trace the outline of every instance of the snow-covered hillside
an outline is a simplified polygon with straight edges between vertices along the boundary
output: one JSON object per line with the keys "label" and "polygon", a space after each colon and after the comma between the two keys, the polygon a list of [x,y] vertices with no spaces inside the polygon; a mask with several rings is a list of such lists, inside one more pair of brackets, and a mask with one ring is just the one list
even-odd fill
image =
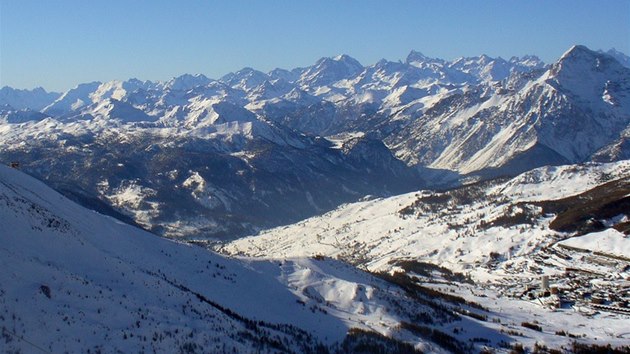
{"label": "snow-covered hillside", "polygon": [[[324,255],[341,259],[365,269],[378,272],[403,272],[425,286],[454,272],[468,278],[473,285],[435,285],[436,289],[452,291],[511,318],[514,311],[521,312],[523,322],[534,318],[549,333],[564,331],[584,333],[588,337],[603,338],[607,341],[628,344],[627,324],[630,319],[627,306],[630,295],[627,288],[630,266],[630,259],[625,251],[630,247],[628,195],[630,191],[630,162],[626,160],[617,163],[577,165],[538,168],[513,178],[483,182],[443,192],[425,191],[344,205],[333,211],[292,225],[265,231],[258,235],[240,239],[219,247],[225,253],[271,259]],[[560,292],[539,296],[541,278],[544,274]],[[541,334],[537,339],[550,343],[556,340]],[[593,315],[605,308],[608,314]],[[551,314],[547,307],[556,309]]]}
{"label": "snow-covered hillside", "polygon": [[18,110],[24,110],[28,109],[38,111],[42,109],[58,98],[62,94],[53,92],[48,92],[41,87],[31,90],[24,90],[16,89],[7,86],[0,88],[0,106],[9,106]]}
{"label": "snow-covered hillside", "polygon": [[[404,62],[380,61],[367,67],[347,55],[319,59],[313,66],[264,73],[248,67],[215,80],[202,75],[186,74],[161,83],[137,80],[83,83],[64,93],[0,89],[0,263],[0,351],[88,352],[348,352],[365,350],[445,352],[510,351],[522,343],[534,352],[536,343],[555,348],[597,343],[628,345],[630,186],[630,75],[626,56],[616,51],[596,52],[578,44],[549,66],[533,56],[505,60],[484,55],[447,61],[412,51]],[[46,182],[52,188],[5,165],[14,166]],[[188,244],[157,237],[127,223]]]}
{"label": "snow-covered hillside", "polygon": [[[6,352],[156,352],[161,353],[246,352],[347,353],[370,349],[380,352],[477,352],[487,347],[506,352],[518,343],[533,347],[535,343],[556,347],[570,347],[575,338],[584,343],[593,343],[596,337],[616,345],[627,343],[623,316],[596,316],[595,324],[576,312],[549,313],[534,302],[516,302],[497,295],[496,289],[471,282],[464,275],[450,272],[444,268],[426,268],[435,278],[425,285],[403,273],[364,273],[347,264],[327,257],[255,259],[249,258],[229,259],[200,247],[163,239],[76,205],[40,182],[15,170],[0,166],[0,259],[4,270],[0,275],[0,349]],[[401,269],[411,266],[422,277],[422,264],[400,264]],[[544,328],[542,332],[529,322],[533,320]],[[607,171],[614,176],[618,168],[610,166]],[[585,241],[564,247],[580,247]]]}
{"label": "snow-covered hillside", "polygon": [[[417,348],[432,351],[442,350],[432,339],[401,327],[403,323],[428,329],[465,325],[492,338],[502,338],[496,331],[457,316],[454,311],[439,301],[422,295],[411,296],[401,288],[335,260],[299,258],[274,261],[246,259],[231,260],[200,247],[166,240],[78,206],[31,177],[0,165],[0,260],[3,270],[0,274],[0,350],[4,352],[188,352],[345,352],[358,345],[371,345],[392,352]],[[468,345],[465,341],[469,333],[452,340],[451,345]]]}
{"label": "snow-covered hillside", "polygon": [[620,179],[627,180],[630,176],[630,161],[626,160],[617,163],[605,164],[573,165],[539,168],[503,182],[485,182],[445,192],[421,191],[388,198],[372,200],[344,205],[333,211],[295,224],[264,231],[258,235],[239,239],[225,245],[222,250],[229,253],[260,257],[301,257],[321,254],[346,259],[373,271],[392,269],[392,259],[421,259],[456,271],[469,273],[475,279],[482,280],[491,279],[495,272],[478,266],[491,260],[491,254],[497,254],[506,259],[528,255],[565,237],[562,233],[548,228],[555,215],[543,213],[543,202],[563,199],[586,192],[608,181]]}

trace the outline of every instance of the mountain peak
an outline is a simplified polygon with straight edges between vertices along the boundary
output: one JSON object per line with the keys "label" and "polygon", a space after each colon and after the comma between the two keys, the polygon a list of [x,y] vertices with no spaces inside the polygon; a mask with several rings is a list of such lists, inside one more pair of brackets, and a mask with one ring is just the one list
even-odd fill
{"label": "mountain peak", "polygon": [[5,86],[0,89],[0,105],[6,104],[18,109],[32,109],[38,111],[51,103],[58,98],[62,94],[53,92],[48,92],[40,87],[35,88],[32,90],[24,90],[16,89],[6,86]]}
{"label": "mountain peak", "polygon": [[250,67],[246,67],[234,73],[230,73],[222,77],[220,80],[225,83],[230,87],[244,90],[248,91],[256,87],[269,80],[271,78],[266,74]]}
{"label": "mountain peak", "polygon": [[581,45],[574,45],[567,51],[566,51],[558,61],[556,67],[552,70],[557,74],[563,72],[575,72],[575,75],[582,75],[587,71],[596,70],[594,71],[615,70],[619,69],[623,66],[619,62],[609,55],[604,53],[600,53],[589,49],[585,46]]}
{"label": "mountain peak", "polygon": [[611,49],[605,52],[601,50],[597,52],[600,53],[606,54],[616,59],[619,63],[628,68],[630,68],[630,57],[622,52],[614,48],[611,48]]}
{"label": "mountain peak", "polygon": [[220,81],[228,83],[233,80],[238,79],[244,77],[257,75],[255,76],[266,76],[266,74],[250,67],[245,67],[235,72],[231,72],[225,75],[219,79]]}
{"label": "mountain peak", "polygon": [[208,78],[202,74],[185,74],[173,78],[167,82],[166,86],[173,90],[179,90],[184,91],[189,90],[197,86],[203,86],[209,84],[212,80]]}
{"label": "mountain peak", "polygon": [[590,56],[597,54],[586,47],[587,46],[581,45],[574,45],[570,48],[561,56],[560,61],[565,60],[563,59],[575,58],[587,55]]}
{"label": "mountain peak", "polygon": [[363,69],[363,65],[358,61],[350,56],[345,54],[341,54],[334,57],[324,57],[318,60],[315,65],[316,70],[326,69],[327,70],[332,69],[337,71],[340,70],[345,71],[353,75],[359,72]]}
{"label": "mountain peak", "polygon": [[524,67],[531,68],[531,69],[544,67],[543,66],[545,65],[543,61],[538,57],[534,55],[525,55],[521,57],[515,56],[514,56],[509,59],[509,63]]}
{"label": "mountain peak", "polygon": [[334,57],[333,56],[333,60],[337,61],[346,62],[350,61],[359,63],[358,62],[357,60],[346,54],[341,54]]}
{"label": "mountain peak", "polygon": [[90,95],[96,91],[103,83],[99,81],[94,81],[87,83],[83,83],[64,93],[52,103],[42,109],[43,113],[54,115],[61,115],[70,111],[78,109],[92,103]]}
{"label": "mountain peak", "polygon": [[429,58],[422,53],[418,51],[414,50],[410,50],[412,51],[407,55],[405,62],[408,64],[412,62],[421,62],[426,61],[431,59]]}
{"label": "mountain peak", "polygon": [[307,84],[310,86],[323,86],[343,79],[347,79],[355,76],[364,70],[364,67],[355,59],[347,55],[341,55],[334,57],[325,57],[318,60],[315,65],[306,70],[302,75],[300,79],[300,84]]}
{"label": "mountain peak", "polygon": [[282,79],[287,81],[288,82],[293,82],[299,78],[299,74],[294,71],[290,71],[285,69],[280,68],[276,68],[267,74],[270,78],[275,79]]}

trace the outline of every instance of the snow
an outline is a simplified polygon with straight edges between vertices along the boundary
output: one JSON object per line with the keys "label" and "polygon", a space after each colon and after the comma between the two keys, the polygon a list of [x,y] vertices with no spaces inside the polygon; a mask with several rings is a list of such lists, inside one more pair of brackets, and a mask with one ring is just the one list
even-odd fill
{"label": "snow", "polygon": [[[610,57],[578,46],[571,49],[544,73],[528,77],[532,70],[544,68],[542,62],[534,56],[505,60],[484,55],[448,61],[427,57],[417,52],[411,52],[406,63],[382,60],[366,67],[347,55],[319,59],[313,66],[284,72],[281,78],[248,68],[226,75],[218,81],[203,76],[186,74],[165,82],[143,82],[136,79],[82,84],[63,94],[41,111],[60,121],[58,127],[60,133],[77,134],[75,121],[84,120],[81,133],[98,133],[122,125],[127,129],[142,127],[149,133],[165,135],[162,129],[177,127],[181,135],[231,122],[260,122],[270,118],[290,124],[304,118],[300,111],[332,104],[329,123],[309,123],[308,132],[318,135],[375,129],[362,122],[374,112],[387,117],[377,128],[395,154],[409,164],[456,171],[465,174],[491,167],[500,167],[536,144],[545,145],[571,162],[581,162],[619,137],[615,133],[626,127],[630,100],[623,78],[629,72]],[[572,107],[594,111],[566,133],[554,120],[557,115],[573,116]],[[433,116],[431,109],[446,104],[454,96],[479,91],[478,96],[455,109]],[[37,125],[26,125],[23,131],[36,129]],[[511,88],[510,80],[523,83]],[[360,112],[368,105],[367,113],[357,114],[354,107]],[[2,141],[10,146],[15,141]]]}
{"label": "snow", "polygon": [[[626,160],[616,163],[544,167],[527,172],[501,184],[490,186],[479,200],[469,204],[448,204],[437,211],[421,210],[417,217],[403,217],[400,211],[426,196],[432,196],[434,192],[424,191],[414,192],[388,198],[365,201],[344,205],[323,215],[305,220],[293,225],[280,227],[262,232],[258,235],[239,239],[225,245],[221,250],[236,254],[244,253],[251,256],[300,257],[321,254],[337,257],[365,257],[368,261],[363,265],[370,270],[388,270],[392,258],[423,258],[457,271],[476,274],[478,264],[487,261],[489,253],[497,253],[505,257],[527,255],[540,246],[551,244],[560,234],[548,228],[549,218],[543,218],[530,225],[503,227],[485,227],[504,215],[516,215],[527,212],[516,203],[559,199],[582,193],[602,183],[603,176],[610,180],[630,175],[630,162]],[[490,280],[484,270],[477,275]]]}
{"label": "snow", "polygon": [[42,109],[42,112],[53,114],[63,114],[69,112],[69,111],[78,109],[92,102],[89,95],[102,84],[99,82],[92,82],[90,83],[81,84],[63,94],[48,106]]}
{"label": "snow", "polygon": [[596,232],[581,236],[573,237],[569,239],[559,242],[559,244],[585,250],[607,254],[626,258],[630,257],[630,237],[614,229],[608,229],[601,232]]}
{"label": "snow", "polygon": [[159,203],[149,199],[156,195],[156,191],[150,188],[138,184],[138,181],[133,180],[129,180],[110,190],[108,183],[99,185],[100,189],[100,193],[114,205],[132,215],[137,222],[142,225],[147,227],[151,225],[151,219],[159,213]]}
{"label": "snow", "polygon": [[[550,310],[556,300],[552,297],[528,300],[520,298],[520,292],[540,282],[540,273],[549,276],[566,288],[567,280],[566,269],[577,269],[577,274],[602,274],[599,278],[590,281],[591,286],[614,289],[623,285],[623,280],[630,276],[623,260],[630,254],[630,238],[613,229],[565,239],[567,235],[548,228],[554,215],[542,215],[541,208],[521,203],[561,199],[584,192],[609,181],[630,176],[629,160],[615,163],[576,165],[539,168],[503,182],[490,183],[484,187],[468,187],[468,195],[481,194],[470,203],[451,199],[432,207],[443,194],[432,191],[422,191],[386,198],[347,204],[325,214],[291,225],[263,231],[257,235],[233,241],[217,247],[221,252],[267,259],[284,259],[320,255],[338,258],[370,271],[391,272],[404,270],[395,262],[405,260],[431,263],[468,276],[474,281],[475,285],[460,283],[448,284],[432,279],[422,283],[465,298],[488,307],[496,320],[486,322],[483,328],[526,334],[513,339],[531,347],[537,342],[556,348],[567,344],[572,339],[555,335],[561,330],[591,341],[627,345],[627,314],[600,314],[577,303],[573,307]],[[585,257],[579,252],[572,257],[556,257],[558,253],[568,252],[563,246],[595,252],[594,258]],[[499,220],[524,214],[537,215],[533,220],[501,224]],[[522,328],[521,322],[538,322],[543,328],[543,333]],[[334,300],[343,302],[349,294],[356,294],[356,290],[351,287],[343,293],[335,293]],[[486,336],[481,328],[475,328],[467,336]],[[400,212],[415,205],[414,212],[404,215]],[[611,222],[623,222],[625,217],[615,217]]]}
{"label": "snow", "polygon": [[341,149],[346,142],[354,139],[363,137],[366,134],[363,132],[347,132],[349,133],[345,133],[327,137],[325,138],[332,143],[333,143],[333,148],[337,149]]}
{"label": "snow", "polygon": [[[418,219],[401,217],[398,211],[411,204],[417,199],[418,193],[409,193],[402,196],[350,204],[322,216],[309,219],[290,227],[282,227],[263,232],[259,235],[233,241],[222,250],[235,254],[244,253],[251,256],[284,257],[301,257],[319,254],[342,258],[365,257],[369,261],[363,266],[373,271],[390,270],[390,261],[394,258],[426,259],[454,270],[489,279],[483,271],[477,275],[476,270],[477,263],[488,261],[488,255],[494,252],[505,255],[513,251],[515,255],[526,254],[546,241],[553,233],[539,226],[525,233],[518,228],[505,229],[496,227],[481,231],[475,231],[481,221],[489,221],[497,218],[502,210],[495,205],[477,205],[444,211],[445,216],[441,221],[429,214]],[[466,225],[464,220],[478,220],[480,215],[485,215],[482,220]],[[456,225],[463,225],[462,229],[457,230]],[[475,237],[465,237],[474,233]]]}
{"label": "snow", "polygon": [[[363,328],[395,336],[403,335],[393,330],[402,319],[408,320],[406,312],[393,311],[389,304],[395,302],[409,311],[432,311],[406,297],[404,291],[337,261],[298,258],[279,262],[249,259],[231,260],[202,248],[163,239],[78,206],[33,178],[0,165],[0,216],[4,222],[0,225],[0,263],[4,270],[0,275],[0,324],[4,338],[11,337],[3,345],[6,350],[31,351],[34,345],[53,352],[84,352],[101,348],[131,352],[146,350],[171,351],[188,342],[222,352],[221,344],[240,352],[250,352],[260,344],[257,333],[243,323],[242,317],[257,322],[270,338],[284,338],[291,351],[300,351],[299,329],[315,336],[316,341],[331,344],[342,340],[350,328]],[[128,201],[136,200],[138,188],[127,188],[118,195]],[[404,337],[432,349],[432,344],[421,338]],[[283,329],[284,323],[296,327]]]}
{"label": "snow", "polygon": [[204,208],[213,209],[220,207],[224,207],[228,212],[230,209],[230,203],[227,195],[218,189],[211,186],[206,181],[198,172],[194,171],[190,175],[182,184],[182,187],[192,189],[191,194]]}
{"label": "snow", "polygon": [[48,92],[40,87],[30,90],[15,89],[7,86],[0,88],[0,106],[10,107],[17,110],[29,110],[38,111],[51,103],[58,98],[62,94],[54,92]]}
{"label": "snow", "polygon": [[212,80],[208,79],[208,78],[201,74],[189,75],[191,74],[185,74],[178,77],[172,79],[165,83],[165,87],[171,90],[180,91],[187,91],[195,87],[204,85],[208,85]]}
{"label": "snow", "polygon": [[630,174],[630,161],[625,160],[617,162],[600,164],[570,165],[542,167],[522,174],[503,185],[493,188],[492,193],[503,195],[511,195],[516,202],[527,202],[543,200],[553,200],[580,194],[607,180],[613,180]]}
{"label": "snow", "polygon": [[[221,251],[246,258],[228,259],[203,249],[165,240],[80,208],[34,180],[0,166],[0,261],[5,273],[0,276],[0,310],[13,311],[20,318],[11,322],[1,315],[0,324],[31,339],[32,330],[50,351],[85,352],[87,343],[102,343],[133,352],[145,350],[138,339],[124,344],[121,333],[151,336],[149,328],[199,330],[196,344],[223,341],[239,352],[248,349],[233,338],[247,329],[241,322],[206,304],[186,288],[250,319],[294,325],[329,343],[341,340],[349,328],[360,327],[409,341],[429,352],[438,350],[427,341],[397,328],[408,313],[392,310],[392,302],[430,312],[380,280],[330,258],[314,260],[307,257],[322,255],[337,258],[373,272],[401,271],[398,260],[427,261],[476,280],[476,285],[440,283],[431,284],[483,304],[505,323],[483,323],[470,320],[438,325],[451,331],[465,323],[468,332],[457,338],[471,339],[477,336],[510,339],[499,330],[525,331],[524,342],[531,346],[536,339],[558,347],[571,339],[556,337],[552,331],[566,328],[593,341],[595,337],[614,343],[627,341],[627,316],[590,314],[596,322],[575,310],[547,311],[553,299],[529,301],[504,297],[510,284],[515,288],[535,283],[543,273],[560,279],[568,267],[608,276],[589,281],[598,286],[616,286],[628,271],[609,266],[612,258],[628,258],[628,237],[612,229],[575,237],[549,229],[553,217],[532,203],[569,197],[630,174],[630,162],[543,167],[478,190],[480,196],[472,201],[433,202],[449,193],[424,191],[344,205],[326,214],[223,245]],[[627,70],[607,56],[576,46],[543,73],[523,77],[544,65],[535,57],[504,59],[482,56],[449,62],[412,52],[405,63],[382,62],[366,67],[346,55],[322,59],[311,67],[265,74],[248,67],[216,81],[201,75],[184,75],[159,84],[134,80],[82,84],[63,94],[27,98],[47,115],[0,116],[0,138],[4,150],[28,152],[29,144],[55,141],[61,149],[73,137],[125,143],[137,139],[163,139],[151,147],[168,146],[170,138],[206,140],[220,151],[250,163],[258,155],[247,147],[259,139],[284,148],[310,149],[311,138],[280,125],[312,109],[330,109],[331,124],[313,124],[313,135],[325,135],[337,150],[347,141],[376,131],[405,162],[465,173],[503,165],[535,145],[544,145],[569,161],[585,161],[612,142],[621,145],[617,132],[627,130],[630,101]],[[96,186],[101,196],[148,228],[162,207],[154,189],[138,180],[102,181]],[[233,197],[213,185],[202,169],[163,171],[203,208],[230,212]],[[174,219],[160,225],[168,237],[182,237],[200,229],[226,227],[214,219],[193,216]],[[539,317],[546,333],[527,331],[518,324]],[[569,261],[552,253],[571,248],[588,252]],[[536,216],[531,220],[501,224],[502,219],[517,220],[524,215]],[[306,201],[318,210],[313,193],[306,191]],[[608,227],[623,220],[622,216],[604,221]],[[182,340],[181,335],[168,339],[171,348]],[[293,334],[275,331],[275,337],[291,338]],[[44,284],[53,292],[50,300],[41,288]],[[11,102],[27,105],[16,93]],[[142,329],[133,329],[134,322],[144,320]],[[19,340],[10,349],[25,349]],[[85,147],[74,145],[67,151],[79,151]],[[376,118],[378,127],[368,125]]]}

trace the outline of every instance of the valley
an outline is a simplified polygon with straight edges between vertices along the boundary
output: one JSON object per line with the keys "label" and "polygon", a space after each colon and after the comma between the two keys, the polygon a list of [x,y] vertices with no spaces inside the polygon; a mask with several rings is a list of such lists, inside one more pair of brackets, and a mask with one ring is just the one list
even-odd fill
{"label": "valley", "polygon": [[0,350],[11,352],[267,352],[271,353],[426,352],[431,353],[490,352],[585,353],[599,350],[626,353],[630,350],[630,144],[630,72],[628,57],[617,51],[601,52],[576,44],[549,65],[532,55],[506,59],[484,55],[445,60],[412,51],[403,62],[382,60],[365,66],[348,55],[321,58],[310,66],[264,72],[247,67],[214,80],[200,74],[185,74],[166,81],[130,80],[82,83],[64,93],[0,88],[0,261],[5,272],[0,272]]}

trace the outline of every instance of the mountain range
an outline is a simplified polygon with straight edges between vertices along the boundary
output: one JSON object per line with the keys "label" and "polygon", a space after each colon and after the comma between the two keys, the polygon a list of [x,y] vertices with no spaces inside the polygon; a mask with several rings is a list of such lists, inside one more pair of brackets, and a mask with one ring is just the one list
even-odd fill
{"label": "mountain range", "polygon": [[625,57],[620,52],[599,53],[582,46],[573,46],[556,62],[546,66],[535,55],[505,59],[482,56],[449,61],[427,57],[413,50],[403,62],[380,61],[366,67],[347,55],[320,59],[312,66],[290,70],[276,69],[267,74],[248,67],[215,80],[199,75],[183,75],[163,83],[137,80],[85,83],[61,94],[3,88],[0,94],[0,160],[19,161],[22,169],[43,180],[68,197],[94,209],[169,237],[228,239],[313,216],[368,195],[389,196],[430,186],[456,186],[464,181],[517,174],[542,165],[621,160],[629,157],[630,70],[617,60]]}
{"label": "mountain range", "polygon": [[555,63],[545,64],[536,57],[491,58],[485,55],[444,61],[413,50],[403,62],[380,61],[367,67],[347,55],[319,59],[313,66],[264,73],[248,67],[216,80],[189,73],[162,83],[137,80],[83,83],[64,93],[5,88],[0,89],[0,263],[0,352],[134,352],[397,353],[528,352],[549,353],[628,352],[630,254],[630,59],[622,53],[596,51],[577,45],[567,50]]}

